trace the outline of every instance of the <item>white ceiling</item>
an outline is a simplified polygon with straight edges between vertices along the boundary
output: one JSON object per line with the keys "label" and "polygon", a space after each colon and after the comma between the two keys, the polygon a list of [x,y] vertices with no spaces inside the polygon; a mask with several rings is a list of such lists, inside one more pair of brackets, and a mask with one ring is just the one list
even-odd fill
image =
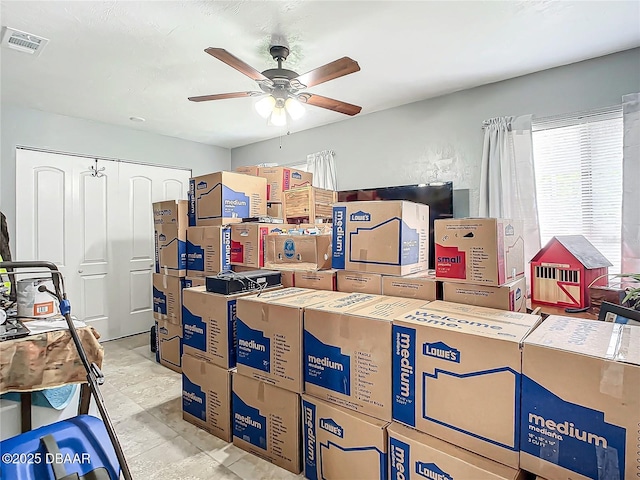
{"label": "white ceiling", "polygon": [[[361,115],[431,97],[619,51],[640,45],[640,1],[492,1],[478,2],[374,1],[313,1],[292,0],[219,2],[205,1],[43,1],[1,1],[2,24],[51,39],[38,58],[3,48],[1,52],[2,102],[139,129],[225,147],[235,147],[278,136],[283,130],[269,126],[253,111],[253,98],[233,99],[198,104],[187,101],[187,96],[254,90],[255,82],[203,52],[205,47],[223,47],[261,71],[276,66],[267,51],[272,34],[285,35],[293,52],[284,66],[302,73],[346,55],[358,61],[362,71],[315,87],[308,91],[363,106]],[[350,119],[344,115],[309,106],[305,117],[289,127],[292,132]],[[131,123],[130,116],[146,117],[146,123]]]}

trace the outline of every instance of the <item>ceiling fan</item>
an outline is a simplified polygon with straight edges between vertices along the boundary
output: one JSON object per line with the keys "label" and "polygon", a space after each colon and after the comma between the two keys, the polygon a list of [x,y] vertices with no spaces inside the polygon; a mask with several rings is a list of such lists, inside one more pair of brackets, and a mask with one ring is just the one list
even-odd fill
{"label": "ceiling fan", "polygon": [[362,107],[337,100],[303,91],[307,88],[356,72],[360,70],[358,63],[349,57],[344,57],[317,68],[301,75],[291,70],[282,68],[282,64],[289,54],[289,50],[286,46],[275,45],[270,47],[270,55],[278,62],[278,67],[260,72],[222,48],[206,48],[205,52],[232,67],[255,81],[262,91],[249,91],[189,97],[189,101],[198,102],[233,98],[265,96],[254,105],[261,116],[268,119],[271,124],[279,126],[286,125],[288,115],[294,120],[300,118],[304,112],[302,103],[323,108],[352,116],[358,114]]}

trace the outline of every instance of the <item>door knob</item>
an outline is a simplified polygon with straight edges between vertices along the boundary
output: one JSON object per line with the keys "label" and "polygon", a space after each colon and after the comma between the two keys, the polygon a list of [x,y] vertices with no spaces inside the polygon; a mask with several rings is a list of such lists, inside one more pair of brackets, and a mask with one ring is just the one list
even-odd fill
{"label": "door knob", "polygon": [[78,270],[78,273],[83,273],[83,270],[79,269],[81,270]]}

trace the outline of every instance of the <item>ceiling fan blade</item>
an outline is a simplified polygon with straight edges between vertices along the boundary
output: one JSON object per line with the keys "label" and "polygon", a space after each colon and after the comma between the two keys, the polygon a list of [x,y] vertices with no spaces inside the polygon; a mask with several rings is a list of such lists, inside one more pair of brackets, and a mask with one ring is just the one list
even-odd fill
{"label": "ceiling fan blade", "polygon": [[294,79],[307,87],[311,87],[349,74],[354,73],[360,70],[358,63],[349,57],[344,57],[339,59],[301,75]]}
{"label": "ceiling fan blade", "polygon": [[194,102],[200,102],[205,101],[226,99],[246,97],[256,96],[263,95],[263,92],[235,92],[233,93],[229,93],[209,95],[190,97],[187,99]]}
{"label": "ceiling fan blade", "polygon": [[331,110],[351,116],[358,114],[362,109],[362,107],[319,95],[305,93],[297,97],[303,102],[315,106]]}
{"label": "ceiling fan blade", "polygon": [[249,77],[256,81],[268,81],[270,80],[261,73],[249,65],[233,55],[224,49],[210,47],[204,50],[205,52],[216,58]]}

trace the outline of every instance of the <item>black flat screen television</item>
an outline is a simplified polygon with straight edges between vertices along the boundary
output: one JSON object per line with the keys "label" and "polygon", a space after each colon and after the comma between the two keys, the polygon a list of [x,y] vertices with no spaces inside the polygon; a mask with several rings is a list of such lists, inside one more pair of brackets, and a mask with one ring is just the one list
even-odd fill
{"label": "black flat screen television", "polygon": [[453,187],[452,182],[438,182],[436,183],[374,188],[342,191],[338,191],[338,201],[343,202],[369,200],[406,200],[429,205],[430,216],[429,229],[429,269],[435,268],[434,225],[434,219],[444,219],[453,217]]}

